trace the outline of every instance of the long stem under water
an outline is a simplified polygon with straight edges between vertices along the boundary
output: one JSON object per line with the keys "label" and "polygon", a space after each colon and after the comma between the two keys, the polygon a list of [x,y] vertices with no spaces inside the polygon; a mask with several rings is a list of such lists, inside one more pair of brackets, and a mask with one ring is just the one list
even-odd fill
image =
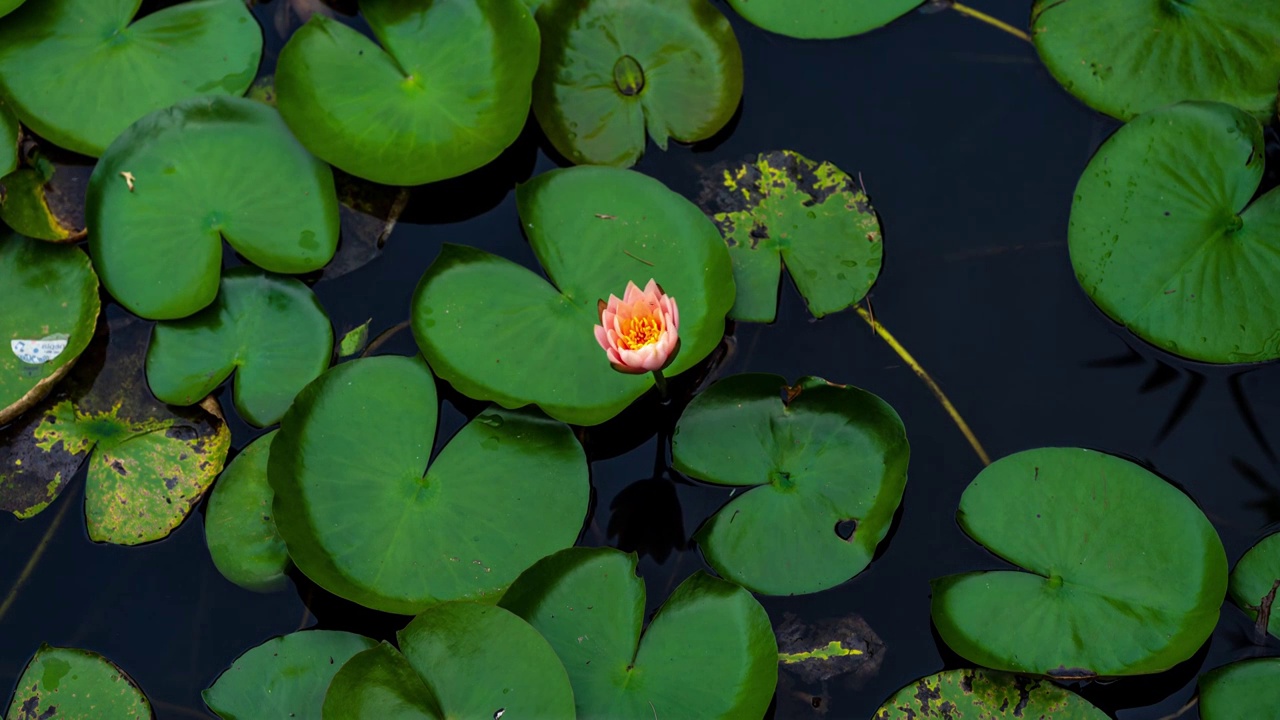
{"label": "long stem under water", "polygon": [[980,11],[957,2],[951,4],[952,9],[960,13],[978,20],[1001,30],[1030,43],[1031,39],[1027,33],[1007,23]]}

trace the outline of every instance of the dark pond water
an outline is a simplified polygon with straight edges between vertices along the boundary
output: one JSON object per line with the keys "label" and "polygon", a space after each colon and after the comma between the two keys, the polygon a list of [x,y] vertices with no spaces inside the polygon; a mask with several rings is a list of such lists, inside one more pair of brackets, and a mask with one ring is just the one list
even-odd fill
{"label": "dark pond water", "polygon": [[[840,42],[800,42],[767,34],[739,20],[726,6],[743,48],[748,83],[741,115],[715,142],[648,154],[637,168],[689,197],[697,196],[700,172],[712,165],[771,149],[792,149],[861,175],[884,224],[887,263],[871,296],[875,313],[941,384],[993,458],[1045,444],[1087,446],[1130,457],[1170,479],[1197,500],[1220,532],[1232,562],[1280,520],[1280,461],[1271,445],[1280,429],[1280,366],[1220,370],[1174,359],[1139,342],[1101,315],[1074,282],[1064,236],[1074,185],[1091,154],[1118,124],[1083,107],[1053,83],[1029,44],[955,13],[911,14],[884,30]],[[222,579],[208,558],[200,517],[194,517],[164,542],[132,549],[90,543],[78,516],[84,496],[78,481],[52,509],[28,522],[0,516],[0,592],[7,592],[63,505],[72,506],[38,566],[0,623],[0,685],[7,691],[40,642],[97,649],[129,671],[152,699],[159,718],[209,717],[198,695],[236,655],[272,636],[315,625],[387,636],[405,621],[339,602],[300,578],[297,587],[272,595],[252,594]],[[866,388],[892,403],[906,423],[913,451],[908,487],[897,525],[869,570],[839,588],[806,597],[761,599],[776,624],[789,612],[809,621],[861,615],[887,647],[879,672],[857,688],[833,679],[824,706],[827,718],[867,718],[894,690],[921,676],[964,663],[940,644],[929,620],[929,579],[945,574],[1003,565],[961,533],[953,517],[962,491],[982,464],[925,386],[851,311],[812,322],[794,288],[785,285],[776,324],[736,326],[720,374],[762,370],[794,378],[807,373]],[[407,319],[412,288],[444,242],[473,244],[537,268],[518,226],[512,186],[554,166],[533,126],[498,163],[462,180],[416,189],[382,256],[361,270],[315,287],[340,333],[372,317],[374,334]],[[659,413],[643,408],[589,437],[596,504],[581,542],[640,551],[652,611],[680,581],[704,564],[687,539],[728,493],[653,476]],[[1123,720],[1165,718],[1192,698],[1196,674],[1229,661],[1280,650],[1250,645],[1248,618],[1228,602],[1210,644],[1189,662],[1162,675],[1084,687],[1086,697]],[[981,0],[981,10],[1025,26],[1027,0]],[[272,27],[277,1],[257,9],[268,38],[267,74],[282,43]],[[440,444],[478,407],[449,399]],[[776,717],[815,716],[811,706],[784,691]],[[392,338],[379,352],[416,352],[406,331]],[[237,449],[257,433],[233,419]]]}

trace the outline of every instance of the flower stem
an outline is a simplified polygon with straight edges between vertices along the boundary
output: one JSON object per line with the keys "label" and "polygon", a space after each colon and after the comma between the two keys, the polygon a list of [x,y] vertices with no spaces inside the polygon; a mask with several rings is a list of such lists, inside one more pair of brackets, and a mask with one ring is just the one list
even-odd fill
{"label": "flower stem", "polygon": [[657,390],[658,390],[660,399],[665,403],[668,399],[668,383],[661,370],[654,370],[652,372]]}

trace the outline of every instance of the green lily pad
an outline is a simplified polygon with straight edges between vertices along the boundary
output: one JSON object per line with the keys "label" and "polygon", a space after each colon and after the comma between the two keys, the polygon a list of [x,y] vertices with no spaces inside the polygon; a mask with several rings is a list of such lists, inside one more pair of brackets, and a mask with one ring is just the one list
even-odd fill
{"label": "green lily pad", "polygon": [[22,5],[25,0],[0,0],[0,17],[7,15],[21,5]]}
{"label": "green lily pad", "polygon": [[699,205],[717,224],[728,245],[738,292],[730,317],[740,321],[772,322],[776,317],[781,265],[787,268],[815,318],[843,310],[862,300],[875,282],[881,268],[883,248],[879,221],[863,189],[848,175],[828,162],[818,163],[788,150],[760,154],[754,161],[714,169],[705,178]]}
{"label": "green lily pad", "polygon": [[28,157],[25,166],[0,179],[0,220],[18,232],[29,237],[59,243],[77,242],[87,235],[84,209],[88,182],[94,166],[73,160],[65,162],[52,159],[35,146],[24,149]]}
{"label": "green lily pad", "polygon": [[[17,169],[20,160],[19,151],[19,143],[21,136],[21,130],[18,118],[0,97],[0,179]],[[4,15],[2,7],[4,0],[0,0],[0,15]]]}
{"label": "green lily pad", "polygon": [[333,349],[333,330],[327,315],[311,289],[295,279],[271,275],[251,267],[234,268],[224,275],[214,304],[183,320],[157,323],[153,331],[146,361],[147,382],[159,400],[176,405],[190,405],[200,401],[235,372],[234,403],[241,417],[258,428],[277,423],[302,388],[329,367]]}
{"label": "green lily pad", "polygon": [[960,669],[941,672],[921,679],[906,686],[892,697],[878,711],[872,720],[903,720],[911,718],[946,718],[950,720],[998,720],[1004,718],[1051,718],[1055,720],[1106,720],[1108,715],[1073,693],[1041,679],[979,669]]}
{"label": "green lily pad", "polygon": [[222,575],[240,587],[259,592],[271,592],[286,585],[285,571],[291,566],[286,546],[276,530],[272,515],[273,492],[268,482],[267,473],[270,444],[276,435],[274,431],[256,439],[230,462],[214,486],[205,514],[205,531],[208,548],[214,564]]}
{"label": "green lily pad", "polygon": [[1106,454],[1075,448],[1045,448],[1021,452],[997,461],[980,473],[963,494],[957,518],[965,532],[992,552],[1026,571],[974,572],[944,577],[933,581],[932,617],[943,640],[964,658],[988,668],[1075,679],[1161,672],[1191,657],[1212,634],[1227,587],[1227,562],[1219,536],[1194,502],[1176,488],[1136,464]]}
{"label": "green lily pad", "polygon": [[1036,0],[1032,10],[1031,33],[1036,48],[1049,71],[1067,90],[1089,106],[1123,120],[1183,100],[1219,101],[1232,104],[1262,119],[1275,114],[1280,73],[1280,57],[1275,41],[1280,35],[1280,5],[1249,0],[1163,0],[1159,2],[1115,2],[1111,0]]}
{"label": "green lily pad", "polygon": [[524,621],[502,608],[466,602],[449,602],[426,610],[396,635],[404,655],[385,644],[355,656],[335,676],[324,704],[324,717],[329,720],[407,718],[511,718],[549,719],[574,718],[574,696],[566,672],[547,641]]}
{"label": "green lily pad", "polygon": [[68,372],[93,337],[100,306],[97,278],[87,256],[78,248],[57,246],[16,235],[0,227],[0,338],[7,346],[0,348],[0,426],[7,424],[45,397]]}
{"label": "green lily pad", "polygon": [[1229,590],[1231,598],[1252,618],[1257,620],[1260,605],[1271,593],[1276,592],[1267,629],[1273,636],[1280,637],[1280,590],[1275,589],[1280,582],[1280,532],[1263,539],[1243,555],[1230,575]]}
{"label": "green lily pad", "polygon": [[533,87],[533,109],[545,134],[559,152],[574,163],[631,167],[645,151],[646,132],[663,151],[671,138],[688,144],[712,137],[730,121],[740,103],[743,86],[742,55],[731,26],[718,9],[704,0],[545,0],[537,10],[537,22],[542,34],[541,59]]}
{"label": "green lily pad", "polygon": [[607,548],[570,548],[540,561],[519,577],[499,603],[526,620],[548,640],[569,673],[579,716],[635,720],[678,717],[707,719],[762,717],[771,702],[777,680],[777,646],[767,613],[748,591],[699,571],[676,588],[641,636],[645,605],[645,583],[635,575],[637,557]]}
{"label": "green lily pad", "polygon": [[213,303],[218,290],[223,237],[250,262],[274,273],[303,273],[319,269],[333,257],[337,245],[339,217],[331,169],[308,153],[293,137],[275,110],[260,103],[240,98],[206,97],[192,99],[142,118],[112,143],[92,175],[87,200],[91,253],[104,286],[124,307],[143,317],[164,320],[186,317]]}
{"label": "green lily pad", "polygon": [[887,533],[906,486],[909,447],[902,421],[891,407],[875,395],[851,386],[834,385],[818,378],[806,377],[790,388],[781,376],[743,373],[720,381],[691,401],[676,427],[672,443],[673,467],[692,478],[719,485],[751,488],[733,499],[701,527],[695,536],[708,563],[721,575],[756,592],[778,595],[812,593],[838,585],[864,570]]}
{"label": "green lily pad", "polygon": [[1222,104],[1186,103],[1146,113],[1121,129],[1098,150],[1078,183],[1071,215],[1068,247],[1078,280],[1101,310],[1152,344],[1184,357],[1214,363],[1254,362],[1280,358],[1280,190],[1271,191],[1251,203],[1264,172],[1264,143],[1260,124],[1241,110]]}
{"label": "green lily pad", "polygon": [[270,452],[269,481],[275,493],[274,520],[295,564],[322,587],[349,600],[383,611],[410,614],[447,600],[493,598],[537,559],[574,543],[582,527],[590,496],[585,453],[568,427],[531,413],[488,410],[466,425],[427,467],[436,429],[438,403],[432,374],[420,359],[384,356],[346,362],[328,371],[302,391],[283,420]]}
{"label": "green lily pad", "polygon": [[343,336],[339,343],[338,350],[338,356],[341,358],[349,357],[361,352],[368,345],[368,338],[371,319],[349,331]]}
{"label": "green lily pad", "polygon": [[391,185],[419,185],[465,174],[492,161],[520,135],[528,116],[533,75],[538,63],[539,31],[527,7],[518,0],[362,0],[360,10],[382,47],[357,31],[318,13],[293,35],[281,53],[275,79],[279,110],[303,144],[319,157],[356,176]]}
{"label": "green lily pad", "polygon": [[348,659],[376,645],[376,640],[346,632],[319,630],[306,630],[275,638],[245,652],[203,692],[204,701],[214,713],[226,720],[246,720],[250,718],[295,718],[316,720],[320,718],[325,695],[333,677]]}
{"label": "green lily pad", "polygon": [[725,315],[734,302],[734,287],[729,256],[715,226],[693,205],[652,178],[633,172],[609,168],[582,167],[547,172],[516,189],[520,215],[530,242],[550,281],[512,262],[477,249],[446,244],[420,282],[413,299],[412,322],[417,343],[437,374],[467,396],[513,408],[535,403],[555,419],[582,425],[597,425],[615,416],[654,385],[652,375],[623,375],[612,368],[591,331],[599,319],[598,300],[622,294],[629,280],[641,286],[653,277],[678,304],[680,350],[665,372],[670,377],[689,369],[711,353],[723,337]]}
{"label": "green lily pad", "polygon": [[68,376],[44,401],[0,432],[0,508],[24,519],[36,515],[55,500],[82,464],[89,460],[84,510],[91,540],[132,546],[162,538],[181,524],[222,470],[231,436],[213,397],[192,408],[172,408],[156,401],[146,387],[143,366],[147,326],[135,321],[108,333],[104,326]]}
{"label": "green lily pad", "polygon": [[923,0],[807,0],[802,5],[790,0],[729,0],[729,4],[749,22],[771,32],[802,39],[832,39],[861,34],[883,26],[907,13],[922,4]]}
{"label": "green lily pad", "polygon": [[1199,680],[1200,702],[1200,715],[1203,720],[1238,720],[1244,718],[1262,718],[1273,717],[1280,704],[1280,658],[1270,657],[1241,661],[1218,668],[1206,674]]}
{"label": "green lily pad", "polygon": [[152,720],[152,710],[145,696],[133,679],[102,655],[88,650],[52,647],[43,643],[22,672],[5,717],[9,720],[20,720],[54,718],[61,720]]}
{"label": "green lily pad", "polygon": [[195,0],[163,9],[131,23],[142,0],[43,0],[26,4],[0,24],[0,94],[5,95],[24,124],[40,136],[60,146],[89,156],[100,156],[110,143],[140,117],[193,96],[244,94],[255,76],[262,50],[262,32],[242,0]]}

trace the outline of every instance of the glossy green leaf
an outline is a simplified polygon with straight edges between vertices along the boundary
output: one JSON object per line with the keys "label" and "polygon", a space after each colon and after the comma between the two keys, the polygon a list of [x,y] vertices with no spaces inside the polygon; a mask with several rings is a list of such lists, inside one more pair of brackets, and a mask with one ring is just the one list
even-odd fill
{"label": "glossy green leaf", "polygon": [[1071,260],[1082,287],[1105,313],[1154,345],[1191,359],[1217,363],[1254,362],[1280,358],[1280,190],[1274,190],[1251,202],[1264,173],[1264,144],[1261,125],[1243,111],[1221,104],[1183,103],[1143,115],[1121,129],[1099,149],[1079,181],[1072,210],[1069,237]]}
{"label": "glossy green leaf", "polygon": [[831,39],[861,34],[885,25],[921,5],[923,0],[806,0],[802,4],[791,0],[729,0],[729,4],[750,23],[769,31],[801,39]]}
{"label": "glossy green leaf", "polygon": [[0,426],[7,424],[45,397],[67,373],[93,337],[100,306],[97,278],[86,255],[78,248],[57,246],[16,235],[0,226],[0,328],[0,338],[5,344],[0,350]]}
{"label": "glossy green leaf", "polygon": [[1045,680],[979,669],[960,669],[946,671],[923,678],[906,686],[886,702],[874,716],[874,720],[908,720],[930,718],[945,718],[949,720],[999,720],[1005,718],[1037,718],[1057,720],[1107,720],[1108,715],[1073,693]]}
{"label": "glossy green leaf", "polygon": [[902,421],[887,403],[865,391],[807,376],[790,388],[781,376],[746,373],[721,380],[690,402],[676,428],[671,445],[675,468],[690,477],[715,484],[751,488],[730,501],[698,531],[696,538],[709,564],[724,577],[762,594],[796,594],[816,592],[840,584],[865,569],[886,534],[904,491],[910,451]]}
{"label": "glossy green leaf", "polygon": [[346,333],[339,342],[338,355],[343,358],[352,356],[364,350],[368,342],[368,338],[371,319]]}
{"label": "glossy green leaf", "polygon": [[1275,114],[1280,71],[1280,4],[1250,0],[1145,0],[1141,2],[1116,2],[1112,0],[1036,0],[1032,10],[1031,35],[1045,66],[1066,89],[1089,106],[1123,120],[1183,100],[1219,101],[1232,104],[1263,119]]}
{"label": "glossy green leaf", "polygon": [[464,427],[427,468],[436,428],[438,402],[432,375],[420,359],[386,356],[355,360],[333,368],[305,388],[283,420],[270,452],[269,479],[274,492],[275,522],[295,564],[322,587],[342,597],[384,611],[411,614],[441,601],[494,597],[537,559],[574,543],[584,521],[590,496],[585,453],[568,427],[532,414],[489,409]]}
{"label": "glossy green leaf", "polygon": [[[17,169],[19,162],[19,142],[21,135],[21,129],[18,119],[2,98],[0,98],[0,179]],[[3,8],[4,0],[0,0],[0,17],[4,14]]]}
{"label": "glossy green leaf", "polygon": [[384,642],[351,658],[334,677],[325,698],[323,717],[332,720],[445,720],[438,701],[408,660],[389,644]]}
{"label": "glossy green leaf", "polygon": [[1280,573],[1280,532],[1263,539],[1242,556],[1230,575],[1229,592],[1232,600],[1252,618],[1257,620],[1259,608],[1267,597],[1274,593],[1268,631],[1276,637],[1280,637]]}
{"label": "glossy green leaf", "polygon": [[944,642],[969,661],[994,669],[1070,678],[1131,675],[1161,672],[1191,657],[1212,634],[1227,587],[1226,555],[1215,530],[1192,500],[1171,485],[1134,463],[1106,454],[1075,448],[1046,448],[1020,452],[991,464],[971,483],[962,496],[957,519],[966,533],[993,553],[1026,570],[977,572],[949,576],[933,581],[932,618]]}
{"label": "glossy green leaf", "polygon": [[539,31],[527,7],[519,0],[362,0],[360,10],[382,47],[357,31],[319,13],[293,35],[281,53],[275,80],[279,110],[303,144],[319,157],[356,176],[391,185],[417,185],[461,175],[487,164],[518,138],[527,120],[533,75],[538,63]]}
{"label": "glossy green leaf", "polygon": [[1268,657],[1241,661],[1218,668],[1201,677],[1199,684],[1200,717],[1204,720],[1235,720],[1273,717],[1280,706],[1280,657]]}
{"label": "glossy green leaf", "polygon": [[234,403],[241,417],[258,428],[277,423],[302,388],[329,367],[333,346],[333,330],[325,311],[312,291],[296,279],[271,275],[251,267],[233,268],[223,276],[215,303],[184,320],[157,323],[153,330],[146,365],[148,383],[159,400],[175,405],[191,405],[210,393],[234,372]]}
{"label": "glossy green leaf", "polygon": [[285,573],[290,564],[286,546],[276,530],[272,515],[272,502],[274,495],[267,478],[269,450],[276,433],[272,432],[256,439],[230,462],[214,486],[205,514],[205,535],[211,558],[221,574],[236,585],[258,592],[267,592],[283,588],[286,583]]}
{"label": "glossy green leaf", "polygon": [[325,695],[331,680],[348,659],[376,645],[373,639],[346,632],[319,630],[306,630],[275,638],[245,652],[203,692],[204,701],[214,713],[225,720],[247,720],[253,718],[298,718],[304,720],[319,720]]}
{"label": "glossy green leaf", "polygon": [[132,123],[147,114],[193,96],[242,95],[251,84],[261,58],[262,32],[242,0],[193,0],[160,10],[132,23],[142,0],[42,0],[28,3],[0,24],[0,89],[24,124],[43,138],[78,153],[97,156]]}
{"label": "glossy green leaf", "polygon": [[574,163],[631,167],[645,151],[646,133],[665,151],[669,139],[690,143],[710,138],[727,124],[737,110],[743,91],[742,55],[730,24],[715,6],[705,0],[545,0],[536,11],[542,35],[541,59],[533,89],[533,108],[542,129],[558,151]]}
{"label": "glossy green leaf", "polygon": [[741,587],[697,572],[674,591],[641,636],[645,605],[645,585],[636,575],[636,556],[605,548],[573,548],[545,558],[523,573],[499,603],[531,623],[552,646],[570,675],[579,717],[630,720],[679,717],[706,719],[761,718],[771,702],[777,680],[778,650],[768,616],[752,595]]}
{"label": "glossy green leaf", "polygon": [[879,220],[866,195],[854,179],[828,162],[819,164],[792,151],[761,153],[754,161],[713,169],[705,178],[699,205],[715,221],[726,241],[733,264],[738,297],[729,315],[739,321],[772,322],[776,316],[781,266],[785,266],[815,318],[843,310],[862,300],[875,282],[880,271],[883,252]]}
{"label": "glossy green leaf", "polygon": [[52,159],[37,149],[27,149],[27,164],[6,176],[0,177],[0,220],[18,232],[29,237],[59,243],[80,241],[87,234],[84,209],[87,185],[93,166],[74,161],[66,162]]}
{"label": "glossy green leaf", "polygon": [[328,166],[311,156],[293,137],[274,109],[246,99],[214,97],[192,99],[142,118],[117,139],[103,156],[91,178],[87,202],[91,254],[104,285],[124,307],[143,317],[165,320],[189,316],[212,303],[218,291],[223,237],[249,261],[273,273],[302,273],[319,269],[333,257],[337,245],[339,221],[332,173]]}
{"label": "glossy green leaf", "polygon": [[181,524],[222,470],[231,437],[215,399],[209,398],[194,408],[173,408],[155,401],[144,382],[143,365],[147,326],[135,321],[108,333],[104,326],[66,379],[43,402],[0,431],[0,508],[25,519],[38,513],[56,499],[86,458],[89,462],[84,512],[91,540],[132,546],[162,538]]}
{"label": "glossy green leaf", "polygon": [[26,666],[20,678],[5,716],[7,720],[152,720],[152,710],[145,696],[132,678],[102,655],[88,650],[52,647],[46,644],[41,646]]}
{"label": "glossy green leaf", "polygon": [[651,375],[626,375],[613,370],[592,331],[599,319],[598,300],[622,294],[629,280],[642,286],[652,277],[678,302],[680,351],[665,373],[671,377],[690,368],[710,354],[723,337],[725,315],[733,303],[734,287],[728,254],[716,228],[696,207],[655,180],[634,172],[608,168],[581,167],[542,174],[516,190],[520,215],[531,245],[550,281],[510,261],[473,248],[447,245],[424,275],[414,295],[412,321],[418,345],[440,377],[471,398],[491,400],[511,409],[533,403],[553,417],[574,424],[595,425],[612,418],[653,386]]}

